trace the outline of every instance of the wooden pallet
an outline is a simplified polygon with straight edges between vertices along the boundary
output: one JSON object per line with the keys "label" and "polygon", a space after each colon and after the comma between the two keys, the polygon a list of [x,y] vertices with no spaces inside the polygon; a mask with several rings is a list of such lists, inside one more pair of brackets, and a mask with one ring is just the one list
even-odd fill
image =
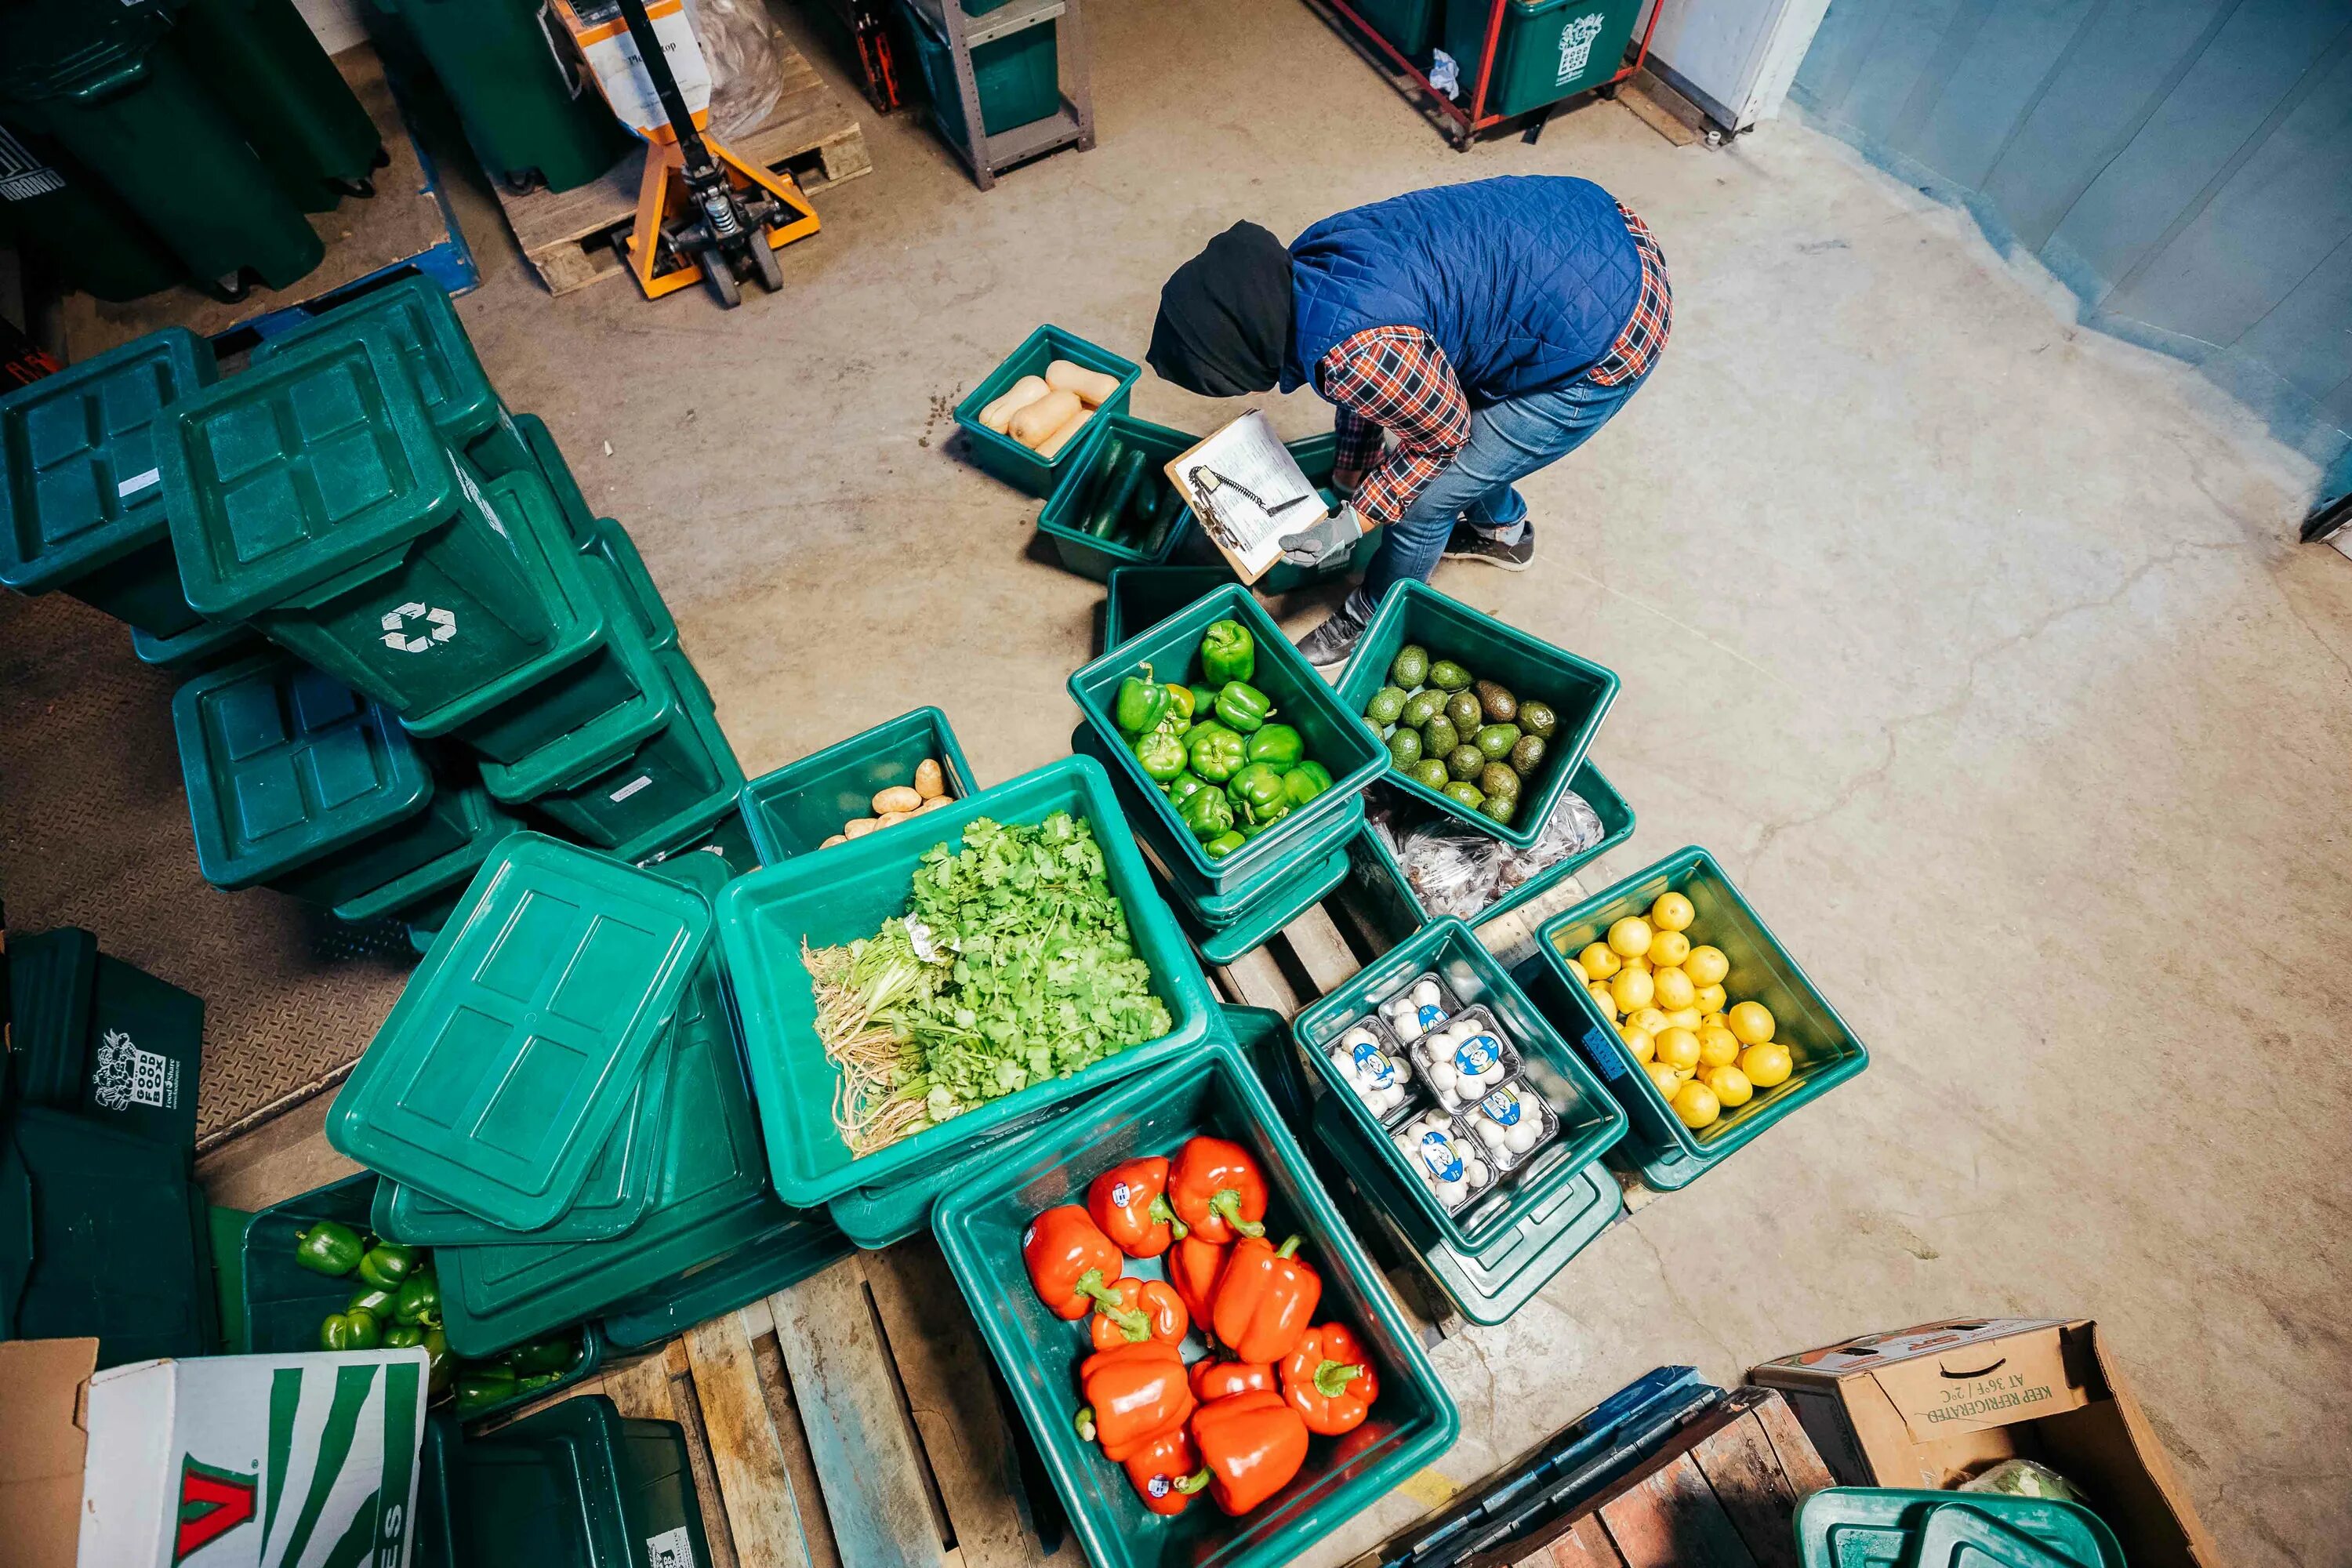
{"label": "wooden pallet", "polygon": [[[517,195],[492,177],[507,218],[523,253],[551,294],[563,295],[626,270],[614,235],[634,223],[645,154],[634,151],[599,180],[559,194],[542,188]],[[869,173],[873,167],[860,126],[798,49],[776,36],[783,90],[773,118],[759,131],[727,143],[744,161],[791,174],[805,194]]]}

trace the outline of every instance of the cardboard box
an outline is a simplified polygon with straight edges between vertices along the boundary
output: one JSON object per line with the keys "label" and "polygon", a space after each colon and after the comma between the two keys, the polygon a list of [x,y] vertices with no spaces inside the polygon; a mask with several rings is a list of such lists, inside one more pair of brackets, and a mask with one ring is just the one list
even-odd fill
{"label": "cardboard box", "polygon": [[96,1363],[99,1342],[95,1338],[0,1342],[0,1541],[6,1543],[5,1558],[14,1568],[76,1568],[78,1516],[83,1489],[87,1387]]}
{"label": "cardboard box", "polygon": [[2134,1568],[2223,1568],[2219,1548],[2200,1523],[2115,1362],[2105,1352],[2093,1321],[1956,1319],[1854,1339],[1751,1368],[1749,1382],[1781,1391],[1831,1471],[1844,1485],[1938,1489],[1952,1488],[2001,1459],[2020,1456],[2043,1463],[2080,1487],[2117,1535]]}
{"label": "cardboard box", "polygon": [[79,1486],[79,1562],[87,1568],[275,1568],[329,1563],[404,1568],[426,1405],[427,1352],[406,1350],[152,1361],[110,1368],[88,1378],[85,1400],[88,1449]]}

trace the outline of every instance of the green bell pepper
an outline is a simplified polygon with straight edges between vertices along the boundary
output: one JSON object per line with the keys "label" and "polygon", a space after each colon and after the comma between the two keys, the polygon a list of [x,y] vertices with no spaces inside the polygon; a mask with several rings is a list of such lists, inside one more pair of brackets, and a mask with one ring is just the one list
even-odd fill
{"label": "green bell pepper", "polygon": [[421,1323],[394,1321],[382,1330],[381,1343],[383,1348],[398,1349],[423,1347],[425,1331]]}
{"label": "green bell pepper", "polygon": [[1186,770],[1188,752],[1183,741],[1170,733],[1155,731],[1141,735],[1133,744],[1133,752],[1146,774],[1156,784],[1166,784]]}
{"label": "green bell pepper", "polygon": [[1170,700],[1169,714],[1189,722],[1194,718],[1198,707],[1194,689],[1187,684],[1168,682]]}
{"label": "green bell pepper", "polygon": [[519,1392],[517,1377],[512,1368],[500,1363],[468,1365],[458,1371],[456,1379],[456,1412],[462,1417],[471,1415],[511,1398]]}
{"label": "green bell pepper", "polygon": [[401,1324],[413,1325],[438,1324],[441,1318],[441,1298],[435,1272],[428,1268],[412,1274],[398,1289],[393,1313]]}
{"label": "green bell pepper", "polygon": [[1209,626],[1199,647],[1202,668],[1207,683],[1221,688],[1233,681],[1249,681],[1255,675],[1255,640],[1249,629],[1237,621],[1224,618]]}
{"label": "green bell pepper", "polygon": [[1171,803],[1179,806],[1192,795],[1211,786],[1188,769],[1163,785],[1163,792]]}
{"label": "green bell pepper", "polygon": [[1241,832],[1229,830],[1204,845],[1205,851],[1211,858],[1222,858],[1243,847],[1247,841],[1247,836]]}
{"label": "green bell pepper", "polygon": [[369,1285],[386,1289],[395,1289],[422,1262],[423,1255],[418,1249],[393,1243],[379,1242],[365,1252],[359,1261],[358,1272],[360,1279]]}
{"label": "green bell pepper", "polygon": [[1194,684],[1187,688],[1192,698],[1192,713],[1196,725],[1213,721],[1216,692],[1216,687]]}
{"label": "green bell pepper", "polygon": [[1271,700],[1261,690],[1242,681],[1236,680],[1226,683],[1218,694],[1215,710],[1218,720],[1232,730],[1244,734],[1254,733],[1275,711]]}
{"label": "green bell pepper", "polygon": [[1246,764],[1246,743],[1241,735],[1219,724],[1213,731],[1204,731],[1197,725],[1188,752],[1192,772],[1210,784],[1223,784]]}
{"label": "green bell pepper", "polygon": [[373,1287],[363,1287],[348,1300],[344,1310],[346,1313],[363,1310],[374,1316],[380,1323],[390,1321],[394,1315],[396,1291]]}
{"label": "green bell pepper", "polygon": [[1204,789],[1192,795],[1177,808],[1180,818],[1195,837],[1204,842],[1217,837],[1234,828],[1234,813],[1225,795],[1217,790]]}
{"label": "green bell pepper", "polygon": [[1302,762],[1284,776],[1286,791],[1294,808],[1304,805],[1330,789],[1335,780],[1323,764],[1310,760]]}
{"label": "green bell pepper", "polygon": [[320,1324],[320,1342],[322,1349],[329,1351],[358,1351],[376,1348],[380,1342],[379,1320],[372,1313],[362,1310],[328,1315]]}
{"label": "green bell pepper", "polygon": [[296,1235],[295,1261],[307,1269],[328,1276],[349,1275],[359,1264],[367,1248],[362,1236],[350,1226],[330,1219],[320,1219]]}
{"label": "green bell pepper", "polygon": [[1305,754],[1303,739],[1296,729],[1286,724],[1265,724],[1250,736],[1247,744],[1248,762],[1267,763],[1280,772],[1286,772],[1301,763]]}
{"label": "green bell pepper", "polygon": [[1116,694],[1114,717],[1118,730],[1131,736],[1151,731],[1166,711],[1170,700],[1167,687],[1155,679],[1150,663],[1142,664],[1140,675],[1131,675],[1123,679]]}
{"label": "green bell pepper", "polygon": [[430,1398],[437,1399],[447,1391],[455,1371],[456,1361],[448,1350],[445,1331],[439,1325],[427,1325],[425,1330],[421,1345],[428,1351],[428,1390]]}
{"label": "green bell pepper", "polygon": [[566,1372],[578,1362],[580,1348],[577,1339],[568,1331],[530,1341],[504,1353],[503,1359],[520,1376],[536,1373]]}
{"label": "green bell pepper", "polygon": [[1238,822],[1261,826],[1274,821],[1289,811],[1289,803],[1281,773],[1265,763],[1254,763],[1245,766],[1228,782],[1225,793]]}

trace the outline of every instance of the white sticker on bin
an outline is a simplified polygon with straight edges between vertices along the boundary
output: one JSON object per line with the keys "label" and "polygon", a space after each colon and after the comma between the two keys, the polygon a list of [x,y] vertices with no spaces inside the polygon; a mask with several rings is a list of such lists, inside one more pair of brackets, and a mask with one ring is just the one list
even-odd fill
{"label": "white sticker on bin", "polygon": [[688,1528],[682,1525],[646,1538],[649,1568],[698,1568]]}
{"label": "white sticker on bin", "polygon": [[117,488],[118,500],[126,500],[160,483],[160,469],[155,467],[119,481]]}
{"label": "white sticker on bin", "polygon": [[650,774],[641,774],[608,795],[612,803],[622,803],[653,784]]}

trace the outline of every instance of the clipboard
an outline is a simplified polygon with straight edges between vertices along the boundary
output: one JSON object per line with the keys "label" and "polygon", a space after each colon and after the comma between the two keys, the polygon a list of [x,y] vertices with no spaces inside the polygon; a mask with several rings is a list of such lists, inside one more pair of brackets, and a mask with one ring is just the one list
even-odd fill
{"label": "clipboard", "polygon": [[1165,473],[1206,533],[1244,584],[1255,583],[1282,559],[1281,538],[1319,521],[1328,511],[1320,493],[1280,440],[1262,411],[1252,408],[1165,464]]}

